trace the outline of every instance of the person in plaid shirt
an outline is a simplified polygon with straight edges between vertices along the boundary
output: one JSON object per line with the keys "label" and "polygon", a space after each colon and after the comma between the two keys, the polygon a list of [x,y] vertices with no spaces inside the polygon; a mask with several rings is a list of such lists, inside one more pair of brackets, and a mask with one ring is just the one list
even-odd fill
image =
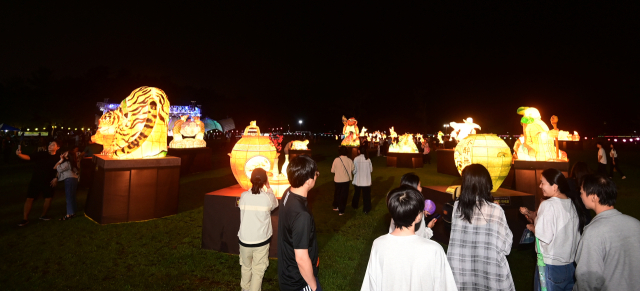
{"label": "person in plaid shirt", "polygon": [[489,172],[483,165],[473,164],[464,168],[462,175],[461,195],[454,205],[450,238],[447,257],[452,270],[456,284],[459,290],[515,290],[514,284],[506,257],[510,253],[513,236],[508,226],[503,209],[493,202],[490,192],[493,186]]}

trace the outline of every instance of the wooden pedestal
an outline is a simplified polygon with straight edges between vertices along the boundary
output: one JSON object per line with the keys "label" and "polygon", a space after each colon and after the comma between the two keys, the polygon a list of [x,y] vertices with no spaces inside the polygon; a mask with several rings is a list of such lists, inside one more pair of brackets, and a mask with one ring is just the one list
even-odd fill
{"label": "wooden pedestal", "polygon": [[437,168],[437,172],[440,173],[460,177],[460,174],[457,169],[455,164],[454,155],[454,149],[436,149]]}
{"label": "wooden pedestal", "polygon": [[[241,193],[245,191],[238,185],[229,187],[205,194],[204,204],[202,231],[202,248],[212,250],[233,254],[239,254],[239,246],[238,233],[240,225],[240,211],[238,203]],[[278,210],[280,208],[276,208],[271,214],[271,220],[273,232],[270,244],[269,257],[273,258],[277,257]],[[279,200],[279,205],[281,204],[281,200]]]}
{"label": "wooden pedestal", "polygon": [[140,159],[118,160],[98,155],[93,157],[96,167],[93,183],[88,194],[85,209],[86,215],[98,223],[103,224],[146,220],[176,214],[178,210],[180,159],[175,157],[169,157],[153,159]]}
{"label": "wooden pedestal", "polygon": [[527,161],[515,160],[513,167],[515,170],[515,180],[516,190],[519,191],[535,195],[535,209],[537,210],[542,198],[544,197],[540,188],[540,179],[542,171],[549,168],[554,168],[559,170],[563,173],[565,177],[568,177],[569,166],[569,162],[539,161]]}
{"label": "wooden pedestal", "polygon": [[181,159],[180,170],[180,176],[185,175],[193,173],[202,172],[212,170],[212,148],[202,147],[204,148],[194,148],[174,149],[172,148],[168,149],[168,155],[171,156],[177,157]]}
{"label": "wooden pedestal", "polygon": [[387,163],[387,167],[408,168],[423,168],[423,155],[419,153],[404,153],[388,152],[386,159]]}
{"label": "wooden pedestal", "polygon": [[[519,211],[519,207],[523,206],[533,210],[534,204],[534,195],[507,189],[500,188],[495,192],[491,193],[504,210],[508,225],[513,235],[512,248],[520,249],[526,247],[519,244],[521,238],[528,222],[524,216]],[[447,186],[433,186],[431,187],[423,187],[423,194],[425,198],[433,201],[436,205],[436,212],[445,216],[443,212],[444,206],[447,202],[452,202],[452,195],[446,192]],[[441,218],[436,223],[433,229],[434,235],[432,239],[445,244],[449,243],[451,228],[451,224]],[[431,221],[428,217],[426,222]]]}

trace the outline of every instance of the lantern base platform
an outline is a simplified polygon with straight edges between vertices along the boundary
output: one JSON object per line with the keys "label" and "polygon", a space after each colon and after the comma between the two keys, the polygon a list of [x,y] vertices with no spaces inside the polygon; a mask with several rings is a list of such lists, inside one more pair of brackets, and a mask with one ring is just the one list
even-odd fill
{"label": "lantern base platform", "polygon": [[[535,203],[535,196],[531,194],[501,188],[491,194],[502,207],[504,211],[509,227],[513,235],[512,249],[520,249],[531,248],[533,244],[528,244],[520,245],[520,241],[524,231],[528,223],[525,217],[519,211],[519,207],[526,207],[532,210]],[[433,229],[434,234],[432,239],[441,243],[448,244],[451,230],[451,224],[444,219],[446,215],[443,212],[445,203],[451,203],[453,206],[453,198],[452,194],[446,193],[447,186],[432,186],[430,187],[423,187],[423,194],[425,198],[433,201],[436,206],[436,213],[442,214],[442,216],[435,225]],[[430,221],[432,217],[428,217],[426,222]]]}
{"label": "lantern base platform", "polygon": [[[204,196],[203,224],[202,225],[202,249],[214,250],[232,254],[239,254],[238,232],[240,225],[240,210],[238,206],[238,202],[241,195],[245,190],[238,185],[235,185],[208,193]],[[273,232],[270,244],[269,253],[269,257],[276,258],[277,254],[278,213],[278,207],[271,214],[271,220]],[[278,198],[280,205],[282,201]]]}
{"label": "lantern base platform", "polygon": [[306,155],[310,157],[312,157],[312,151],[310,150],[289,150],[288,152],[289,156],[289,160],[293,159],[295,157],[302,155]]}
{"label": "lantern base platform", "polygon": [[543,197],[542,191],[539,187],[541,174],[545,169],[552,168],[558,169],[563,173],[565,177],[568,177],[569,165],[569,161],[533,161],[515,160],[513,167],[515,170],[515,190],[535,195],[536,198],[535,209],[538,207]]}
{"label": "lantern base platform", "polygon": [[423,168],[423,155],[420,153],[408,153],[388,152],[386,158],[386,162],[387,167],[408,168]]}
{"label": "lantern base platform", "polygon": [[93,157],[96,169],[93,175],[93,182],[87,197],[85,209],[85,214],[99,224],[104,224],[148,220],[177,214],[179,201],[180,158],[167,156],[163,158],[118,160],[105,156],[98,155]]}
{"label": "lantern base platform", "polygon": [[212,149],[205,147],[200,148],[168,148],[168,155],[177,157],[181,159],[180,172],[181,176],[199,172],[202,172],[212,170]]}
{"label": "lantern base platform", "polygon": [[454,149],[436,149],[437,168],[437,172],[440,173],[460,177],[460,173],[459,173],[455,164],[454,153]]}

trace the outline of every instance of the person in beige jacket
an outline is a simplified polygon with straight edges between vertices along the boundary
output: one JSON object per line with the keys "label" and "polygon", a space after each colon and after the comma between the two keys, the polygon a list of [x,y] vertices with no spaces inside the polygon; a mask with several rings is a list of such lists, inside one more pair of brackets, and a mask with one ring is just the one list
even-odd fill
{"label": "person in beige jacket", "polygon": [[239,201],[240,215],[240,228],[238,234],[240,247],[241,283],[240,283],[242,290],[247,290],[256,291],[261,290],[262,279],[269,264],[268,258],[270,242],[272,234],[271,213],[278,206],[278,202],[269,184],[267,174],[265,170],[261,168],[256,168],[251,175],[252,188],[242,193]]}

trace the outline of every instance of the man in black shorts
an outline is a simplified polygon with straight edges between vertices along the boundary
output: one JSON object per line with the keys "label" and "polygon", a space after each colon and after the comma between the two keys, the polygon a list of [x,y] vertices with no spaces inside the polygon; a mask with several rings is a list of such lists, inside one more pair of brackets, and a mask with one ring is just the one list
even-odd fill
{"label": "man in black shorts", "polygon": [[60,147],[56,141],[53,141],[49,143],[47,152],[39,152],[29,155],[22,155],[20,146],[16,152],[16,153],[19,158],[23,160],[30,160],[35,162],[35,166],[32,178],[29,185],[26,202],[24,208],[24,215],[23,220],[17,225],[22,226],[28,224],[28,216],[31,210],[33,202],[41,193],[44,199],[43,211],[40,220],[51,220],[46,215],[57,184],[57,172],[54,167],[60,158],[57,153]]}
{"label": "man in black shorts", "polygon": [[318,249],[314,219],[307,209],[307,194],[315,185],[316,180],[319,174],[316,163],[309,156],[301,155],[291,160],[287,169],[287,174],[291,187],[283,197],[279,213],[277,243],[278,241],[278,274],[280,291],[297,291],[302,290],[311,291],[322,290],[318,280]]}

